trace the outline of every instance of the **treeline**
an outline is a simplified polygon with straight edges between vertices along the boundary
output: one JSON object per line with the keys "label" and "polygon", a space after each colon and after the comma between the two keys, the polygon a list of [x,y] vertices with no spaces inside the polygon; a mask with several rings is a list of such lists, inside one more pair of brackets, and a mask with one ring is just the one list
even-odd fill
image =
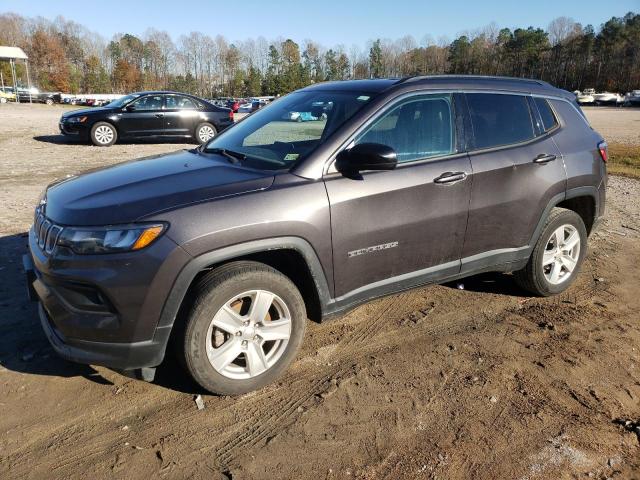
{"label": "treeline", "polygon": [[[277,95],[320,81],[359,78],[394,77],[444,73],[498,75],[539,78],[569,90],[591,87],[601,90],[624,92],[640,87],[640,14],[629,13],[623,17],[612,17],[597,30],[590,25],[584,26],[567,17],[557,18],[545,28],[499,29],[495,24],[461,35],[451,42],[443,38],[436,42],[428,35],[419,43],[409,35],[398,40],[376,39],[365,47],[337,45],[328,49],[312,40],[305,40],[301,45],[290,39],[267,40],[263,37],[230,43],[223,37],[194,32],[182,36],[175,42],[167,32],[149,29],[143,35],[117,34],[110,41],[76,23],[59,17],[52,21],[41,18],[26,18],[15,13],[0,14],[0,45],[22,47],[30,58],[31,80],[43,90],[71,93],[119,93],[150,89],[168,89],[188,92],[207,97]],[[8,65],[5,61],[0,67],[5,79],[11,78]],[[20,82],[26,85],[26,71],[19,65]]]}

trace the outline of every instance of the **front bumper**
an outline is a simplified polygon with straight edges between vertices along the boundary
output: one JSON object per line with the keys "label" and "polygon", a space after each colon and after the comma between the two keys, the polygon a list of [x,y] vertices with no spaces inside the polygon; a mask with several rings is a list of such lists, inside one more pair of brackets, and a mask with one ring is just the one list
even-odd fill
{"label": "front bumper", "polygon": [[30,299],[37,301],[41,323],[48,340],[59,355],[75,362],[105,366],[125,370],[156,366],[162,363],[172,325],[158,325],[165,299],[173,284],[174,278],[167,270],[178,272],[189,256],[167,237],[163,237],[138,255],[120,254],[96,256],[68,256],[54,251],[52,255],[45,255],[38,245],[32,228],[29,235],[30,254],[22,256]]}
{"label": "front bumper", "polygon": [[101,365],[116,369],[131,370],[159,365],[163,360],[170,333],[169,328],[159,329],[152,340],[132,343],[113,343],[86,341],[75,339],[67,339],[58,331],[45,310],[43,303],[39,301],[38,309],[41,325],[46,336],[56,353],[67,360],[84,364]]}
{"label": "front bumper", "polygon": [[89,130],[86,124],[65,122],[61,120],[58,125],[60,131],[63,135],[70,136],[82,139],[87,139]]}

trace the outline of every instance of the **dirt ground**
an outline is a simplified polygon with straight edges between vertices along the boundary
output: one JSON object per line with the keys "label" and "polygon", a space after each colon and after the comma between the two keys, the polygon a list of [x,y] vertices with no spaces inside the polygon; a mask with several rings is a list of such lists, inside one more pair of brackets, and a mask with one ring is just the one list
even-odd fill
{"label": "dirt ground", "polygon": [[[336,479],[436,478],[443,479],[640,479],[640,182],[611,176],[608,192],[608,218],[590,240],[590,252],[576,284],[562,296],[547,299],[531,298],[515,287],[508,275],[486,274],[463,280],[463,291],[455,285],[432,286],[381,299],[358,308],[341,318],[320,324],[310,323],[303,351],[280,383],[237,398],[211,396],[199,390],[170,359],[160,367],[155,383],[136,381],[104,368],[71,364],[55,356],[41,331],[34,306],[26,300],[20,263],[38,193],[54,178],[150,154],[193,147],[177,143],[117,145],[107,149],[65,143],[56,133],[60,107],[0,105],[0,444],[0,478],[81,478]],[[640,110],[588,109],[587,114],[608,139],[630,143],[639,136]],[[193,395],[202,394],[206,409],[198,411]]]}
{"label": "dirt ground", "polygon": [[582,108],[593,127],[609,141],[623,144],[640,146],[640,111],[636,108],[596,107],[584,107]]}

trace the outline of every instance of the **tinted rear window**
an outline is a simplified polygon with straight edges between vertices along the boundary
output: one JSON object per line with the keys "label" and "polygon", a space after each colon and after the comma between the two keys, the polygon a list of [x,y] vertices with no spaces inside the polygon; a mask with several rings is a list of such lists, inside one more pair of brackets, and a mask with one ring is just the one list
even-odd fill
{"label": "tinted rear window", "polygon": [[467,101],[469,106],[474,133],[476,149],[488,148],[522,142],[534,138],[534,130],[528,103],[526,97],[518,95],[473,93],[467,95]]}
{"label": "tinted rear window", "polygon": [[557,125],[557,121],[550,106],[546,100],[542,98],[534,98],[534,101],[538,109],[542,119],[544,130],[545,132],[553,128]]}

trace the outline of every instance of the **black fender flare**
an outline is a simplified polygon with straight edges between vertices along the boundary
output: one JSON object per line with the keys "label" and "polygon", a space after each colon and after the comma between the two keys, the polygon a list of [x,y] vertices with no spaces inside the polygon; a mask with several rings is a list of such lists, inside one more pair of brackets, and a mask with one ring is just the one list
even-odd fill
{"label": "black fender flare", "polygon": [[530,240],[528,247],[528,254],[529,256],[538,240],[547,219],[552,209],[559,205],[562,201],[577,197],[586,196],[592,197],[595,203],[595,214],[600,211],[599,201],[598,188],[594,186],[582,186],[580,187],[576,187],[560,193],[551,198],[541,216]]}
{"label": "black fender flare", "polygon": [[316,287],[322,311],[324,312],[331,298],[330,292],[325,272],[315,251],[309,242],[299,237],[276,237],[267,239],[255,240],[218,249],[196,256],[185,265],[178,275],[166,300],[155,331],[170,329],[173,325],[179,310],[190,286],[197,274],[212,265],[220,263],[251,254],[266,252],[274,250],[294,250],[302,256],[308,268]]}

